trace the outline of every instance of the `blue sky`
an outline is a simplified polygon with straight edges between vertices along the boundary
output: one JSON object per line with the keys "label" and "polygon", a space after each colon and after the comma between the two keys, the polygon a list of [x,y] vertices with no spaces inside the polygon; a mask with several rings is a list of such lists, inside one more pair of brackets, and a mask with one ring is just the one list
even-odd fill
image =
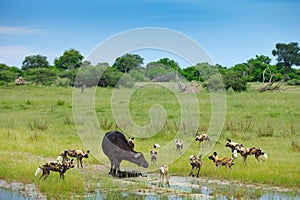
{"label": "blue sky", "polygon": [[[85,58],[97,45],[115,34],[132,29],[146,27],[158,27],[170,29],[180,32],[193,39],[206,50],[214,62],[227,67],[244,62],[261,54],[269,56],[275,64],[275,59],[270,52],[275,48],[275,44],[279,42],[300,42],[300,1],[294,0],[163,0],[131,0],[127,1],[109,0],[100,1],[94,0],[55,0],[49,1],[27,0],[1,0],[0,5],[0,63],[20,67],[25,56],[40,54],[47,56],[50,64],[66,50],[75,47]],[[140,56],[145,58],[145,63],[160,59],[163,55],[154,52],[150,55],[146,53]],[[181,65],[186,65],[175,57],[173,58]]]}

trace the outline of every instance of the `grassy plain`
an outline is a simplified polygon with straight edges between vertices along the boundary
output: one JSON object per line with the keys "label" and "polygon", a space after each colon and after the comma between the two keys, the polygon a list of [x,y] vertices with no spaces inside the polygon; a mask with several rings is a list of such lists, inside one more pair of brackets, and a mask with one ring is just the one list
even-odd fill
{"label": "grassy plain", "polygon": [[[36,183],[41,191],[55,198],[59,198],[73,194],[81,194],[91,191],[96,188],[95,184],[102,182],[102,188],[112,188],[116,183],[111,183],[111,179],[106,174],[106,168],[99,174],[97,170],[92,170],[93,166],[103,165],[95,155],[84,161],[84,165],[91,166],[86,169],[75,169],[67,172],[65,181],[58,181],[59,176],[53,173],[49,176],[47,181],[41,182],[33,175],[37,167],[47,161],[54,160],[63,149],[86,149],[77,132],[73,118],[73,88],[31,86],[4,86],[0,88],[0,178],[11,181],[15,180],[26,183]],[[287,90],[259,93],[252,89],[247,92],[226,95],[226,117],[222,132],[218,140],[209,153],[216,151],[222,156],[231,156],[230,149],[225,148],[226,137],[250,147],[254,146],[261,147],[270,157],[264,162],[258,163],[252,155],[248,157],[247,165],[243,164],[241,156],[236,161],[231,171],[223,167],[216,170],[214,164],[204,154],[203,161],[203,167],[200,172],[201,176],[214,179],[224,179],[246,183],[265,184],[299,189],[300,181],[300,152],[298,148],[293,148],[291,143],[300,144],[300,106],[299,102],[300,94],[300,88],[291,88]],[[162,146],[174,140],[181,114],[180,105],[177,98],[179,94],[174,93],[163,87],[147,87],[141,90],[137,90],[130,96],[129,110],[133,121],[141,126],[146,125],[151,122],[149,115],[149,110],[152,105],[160,104],[166,110],[167,122],[159,133],[149,138],[136,138],[136,150],[144,152],[146,159],[150,160],[149,152],[153,144],[159,142]],[[118,128],[112,110],[111,97],[115,89],[111,88],[86,88],[86,94],[90,90],[95,92],[95,114],[99,123],[99,129],[106,131]],[[202,151],[194,141],[177,160],[169,165],[171,175],[185,176],[190,173],[189,156],[193,154],[197,155]],[[200,111],[199,132],[206,133],[210,125],[211,113],[211,98],[208,92],[202,91],[197,96]],[[159,150],[158,164],[163,164],[169,153],[175,153],[175,143],[173,152],[169,152],[165,154]],[[101,141],[98,141],[100,149]]]}

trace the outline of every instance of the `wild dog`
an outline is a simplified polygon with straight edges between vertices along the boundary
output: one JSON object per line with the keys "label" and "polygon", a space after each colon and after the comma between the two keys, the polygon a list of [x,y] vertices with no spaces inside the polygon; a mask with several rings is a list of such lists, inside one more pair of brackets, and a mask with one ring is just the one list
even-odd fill
{"label": "wild dog", "polygon": [[43,165],[38,167],[35,173],[35,177],[36,176],[41,172],[39,171],[44,171],[39,179],[40,181],[44,176],[44,180],[50,175],[50,171],[59,172],[60,174],[60,179],[63,179],[64,181],[64,175],[67,170],[71,168],[74,168],[73,159],[71,161],[67,161],[63,163],[57,162],[50,162],[46,163]]}
{"label": "wild dog", "polygon": [[183,140],[181,139],[177,139],[175,140],[176,146],[176,152],[180,152],[178,153],[182,154],[183,146]]}
{"label": "wild dog", "polygon": [[77,167],[79,167],[79,162],[82,169],[83,168],[82,161],[83,158],[88,158],[89,156],[90,151],[85,152],[82,150],[65,150],[61,152],[57,158],[57,162],[62,162],[62,163],[69,160],[68,156],[71,157],[75,157],[77,160]]}
{"label": "wild dog", "polygon": [[135,147],[134,141],[134,137],[129,137],[128,139],[128,143],[130,147],[134,150],[134,145]]}
{"label": "wild dog", "polygon": [[153,148],[150,152],[151,159],[151,163],[153,163],[157,165],[157,151],[154,149]]}
{"label": "wild dog", "polygon": [[[243,158],[244,162],[244,164],[246,164],[247,156],[250,155],[255,155],[255,158],[259,161],[260,156],[264,156],[266,160],[268,158],[267,154],[260,148],[253,147],[251,148],[246,147],[242,144],[237,143],[232,141],[229,139],[227,139],[227,142],[225,146],[231,148],[231,149],[233,153],[233,157],[235,152],[240,153]],[[261,159],[261,160],[265,161],[262,159]]]}
{"label": "wild dog", "polygon": [[234,142],[229,139],[227,139],[227,142],[225,146],[230,148],[232,151],[232,157],[235,159],[237,159],[237,153],[240,153],[242,150],[243,147],[244,149],[244,145],[239,143]]}
{"label": "wild dog", "polygon": [[170,183],[169,185],[169,169],[167,165],[162,165],[160,168],[160,175],[162,178],[162,185],[165,177],[166,177],[166,183],[169,187]]}
{"label": "wild dog", "polygon": [[195,137],[195,141],[199,141],[199,144],[198,145],[199,147],[202,141],[202,148],[204,145],[204,143],[209,142],[210,146],[211,145],[211,141],[209,136],[206,134],[199,134],[197,133]]}
{"label": "wild dog", "polygon": [[216,165],[216,167],[222,166],[226,166],[229,170],[231,168],[234,163],[234,160],[235,159],[226,157],[222,158],[218,158],[217,153],[218,152],[214,152],[211,156],[207,157],[212,160],[213,160],[213,161]]}
{"label": "wild dog", "polygon": [[244,164],[246,164],[247,156],[250,155],[255,155],[256,160],[259,161],[260,161],[259,158],[263,161],[266,161],[262,159],[261,156],[264,156],[265,159],[269,158],[268,157],[266,153],[260,148],[252,147],[250,148],[244,147],[242,148],[241,149],[240,154],[241,154],[244,160]]}
{"label": "wild dog", "polygon": [[190,157],[190,164],[192,167],[191,171],[189,175],[190,176],[192,175],[194,178],[194,174],[193,173],[195,169],[198,169],[197,176],[198,179],[200,171],[200,170],[202,166],[202,159],[201,161],[202,155],[201,155],[197,158],[196,156],[192,155]]}

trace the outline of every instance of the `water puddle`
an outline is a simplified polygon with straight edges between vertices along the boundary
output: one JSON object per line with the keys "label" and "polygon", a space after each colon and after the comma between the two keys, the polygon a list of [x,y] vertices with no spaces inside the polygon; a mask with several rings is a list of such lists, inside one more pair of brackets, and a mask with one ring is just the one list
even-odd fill
{"label": "water puddle", "polygon": [[[158,178],[150,179],[148,177],[147,184],[152,189],[137,189],[138,192],[128,191],[120,191],[102,192],[99,190],[93,194],[85,197],[86,200],[93,199],[111,199],[109,198],[118,199],[143,199],[147,200],[166,199],[170,200],[199,199],[257,199],[261,200],[278,199],[278,200],[285,199],[300,199],[300,193],[294,192],[288,189],[273,187],[251,185],[215,180],[210,180],[198,178],[186,177],[177,177],[175,176],[170,178],[170,186],[167,185]],[[129,182],[138,182],[140,179],[124,179]]]}
{"label": "water puddle", "polygon": [[1,187],[0,188],[0,199],[7,200],[27,200],[29,199],[25,197],[25,196],[20,193],[22,192],[14,191],[14,190]]}
{"label": "water puddle", "polygon": [[[288,189],[273,187],[244,184],[234,182],[215,180],[211,180],[200,178],[171,176],[169,181],[170,185],[169,186],[158,177],[154,177],[148,176],[149,177],[132,178],[116,179],[116,181],[122,181],[126,184],[130,185],[131,190],[125,188],[117,188],[117,190],[107,191],[102,191],[99,187],[95,192],[87,194],[79,199],[93,200],[112,199],[139,199],[152,200],[163,199],[174,200],[197,199],[220,199],[224,200],[231,199],[253,199],[266,200],[273,199],[277,200],[286,199],[300,199],[300,193]],[[26,196],[20,192],[15,190],[2,187],[0,187],[0,199],[24,200],[35,199],[41,199],[39,198],[33,198]],[[141,182],[145,183],[147,187],[141,188],[137,188]]]}

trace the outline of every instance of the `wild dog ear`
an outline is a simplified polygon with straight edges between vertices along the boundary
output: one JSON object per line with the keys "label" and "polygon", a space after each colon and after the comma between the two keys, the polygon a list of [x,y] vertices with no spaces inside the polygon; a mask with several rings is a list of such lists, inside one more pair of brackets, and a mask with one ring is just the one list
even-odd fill
{"label": "wild dog ear", "polygon": [[87,153],[90,153],[90,150],[87,150]]}
{"label": "wild dog ear", "polygon": [[134,137],[130,138],[133,140],[134,140]]}
{"label": "wild dog ear", "polygon": [[217,156],[217,152],[214,152],[213,155],[216,156]]}
{"label": "wild dog ear", "polygon": [[231,143],[231,139],[226,138],[228,139],[226,140],[230,143]]}

